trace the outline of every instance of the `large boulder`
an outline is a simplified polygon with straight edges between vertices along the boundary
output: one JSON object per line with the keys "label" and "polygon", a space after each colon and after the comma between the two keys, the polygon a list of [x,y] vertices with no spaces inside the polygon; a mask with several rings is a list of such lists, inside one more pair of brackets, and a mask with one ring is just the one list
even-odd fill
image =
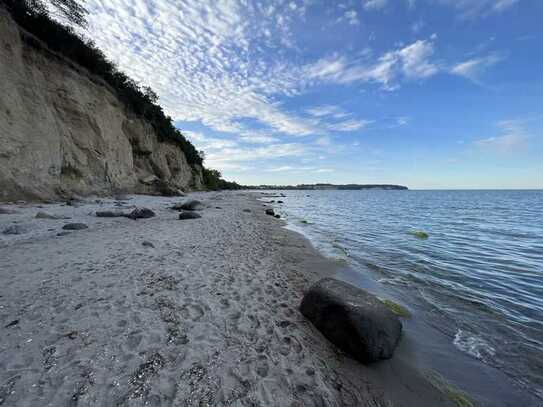
{"label": "large boulder", "polygon": [[202,210],[204,207],[203,203],[197,200],[188,200],[188,201],[181,203],[176,204],[170,209],[181,211],[183,210],[188,211]]}
{"label": "large boulder", "polygon": [[391,358],[401,336],[402,324],[396,315],[391,311],[375,296],[361,289],[341,281],[331,278],[326,278],[321,280],[309,289],[302,301],[300,309],[303,315],[310,320],[313,324],[324,336],[338,347],[362,363],[369,363],[384,359]]}

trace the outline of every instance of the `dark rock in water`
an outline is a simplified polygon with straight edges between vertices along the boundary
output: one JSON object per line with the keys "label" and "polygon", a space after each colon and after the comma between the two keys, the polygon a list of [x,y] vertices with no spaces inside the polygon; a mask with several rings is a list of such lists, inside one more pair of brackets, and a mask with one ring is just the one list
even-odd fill
{"label": "dark rock in water", "polygon": [[265,215],[275,216],[275,213],[273,209],[266,209],[265,213],[267,214]]}
{"label": "dark rock in water", "polygon": [[22,234],[27,232],[26,228],[20,225],[14,225],[7,227],[2,233],[5,235],[17,235]]}
{"label": "dark rock in water", "polygon": [[81,230],[86,229],[89,227],[85,224],[81,223],[70,223],[63,226],[64,231],[65,230]]}
{"label": "dark rock in water", "polygon": [[282,204],[285,202],[281,200],[278,200],[277,202],[278,204]]}
{"label": "dark rock in water", "polygon": [[183,210],[192,211],[205,209],[203,203],[197,200],[190,200],[182,203],[175,204],[171,209],[180,211]]}
{"label": "dark rock in water", "polygon": [[183,211],[179,214],[179,218],[180,220],[197,219],[202,217],[201,215],[195,212],[187,211]]}
{"label": "dark rock in water", "polygon": [[220,209],[218,210],[224,209],[222,207],[218,206],[216,206],[215,209]]}
{"label": "dark rock in water", "polygon": [[251,213],[252,211],[249,209],[243,209],[243,212],[247,213]]}
{"label": "dark rock in water", "polygon": [[72,234],[68,231],[64,231],[57,233],[57,236],[62,237],[62,236],[66,236]]}
{"label": "dark rock in water", "polygon": [[341,281],[330,278],[324,278],[310,288],[303,298],[300,308],[303,315],[311,321],[316,328],[320,330],[327,339],[362,363],[368,363],[391,358],[401,335],[402,325],[398,317],[383,304],[377,297],[361,289]]}
{"label": "dark rock in water", "polygon": [[277,215],[276,213],[275,218],[280,219],[281,217],[278,213]]}
{"label": "dark rock in water", "polygon": [[147,208],[135,208],[130,214],[126,215],[129,218],[134,220],[139,219],[144,219],[151,218],[155,216],[155,213],[151,210]]}
{"label": "dark rock in water", "polygon": [[156,246],[152,245],[154,244],[148,241],[143,241],[142,244],[144,247],[148,247],[153,248]]}
{"label": "dark rock in water", "polygon": [[0,206],[0,215],[3,214],[16,214],[17,212],[17,211],[12,209],[6,208],[1,208]]}
{"label": "dark rock in water", "polygon": [[96,214],[97,217],[111,218],[116,217],[122,217],[127,215],[124,212],[120,211],[97,211]]}

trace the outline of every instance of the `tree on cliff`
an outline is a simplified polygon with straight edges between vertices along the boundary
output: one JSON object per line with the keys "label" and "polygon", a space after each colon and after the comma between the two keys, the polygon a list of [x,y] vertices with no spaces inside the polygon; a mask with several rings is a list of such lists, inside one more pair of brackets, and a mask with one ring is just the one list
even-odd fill
{"label": "tree on cliff", "polygon": [[86,8],[83,5],[81,0],[0,0],[1,2],[5,3],[12,12],[29,12],[38,15],[48,16],[52,14],[71,23],[81,27],[85,27],[87,23],[86,19],[88,12]]}

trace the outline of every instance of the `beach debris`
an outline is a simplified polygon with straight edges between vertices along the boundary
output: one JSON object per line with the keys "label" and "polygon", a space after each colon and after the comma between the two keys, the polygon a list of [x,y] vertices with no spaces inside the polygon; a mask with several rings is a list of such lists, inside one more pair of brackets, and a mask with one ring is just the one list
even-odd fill
{"label": "beach debris", "polygon": [[6,325],[5,326],[4,328],[7,328],[12,327],[18,324],[19,323],[19,319],[17,319],[12,321]]}
{"label": "beach debris", "polygon": [[5,235],[18,235],[23,234],[27,232],[27,229],[24,227],[20,225],[12,225],[3,230],[2,234],[3,233]]}
{"label": "beach debris", "polygon": [[179,211],[183,210],[188,211],[202,210],[204,207],[203,203],[197,200],[189,200],[182,203],[178,203],[171,207],[171,209]]}
{"label": "beach debris", "polygon": [[17,211],[12,209],[6,208],[4,208],[0,207],[0,215],[5,214],[14,214],[18,213]]}
{"label": "beach debris", "polygon": [[275,214],[274,209],[266,209],[265,213],[267,214],[265,215],[275,216]]}
{"label": "beach debris", "polygon": [[412,316],[408,309],[403,306],[392,301],[393,300],[379,298],[387,308],[391,310],[392,312],[400,317],[409,318]]}
{"label": "beach debris", "polygon": [[87,229],[88,227],[86,224],[82,223],[67,223],[69,224],[64,225],[62,229],[67,230],[80,230]]}
{"label": "beach debris", "polygon": [[197,219],[203,217],[199,214],[194,212],[188,211],[181,211],[179,215],[179,220],[186,220],[193,219]]}
{"label": "beach debris", "polygon": [[155,248],[154,244],[149,241],[145,240],[147,241],[143,241],[142,244],[145,247]]}
{"label": "beach debris", "polygon": [[410,234],[420,239],[422,239],[424,240],[429,238],[429,236],[426,232],[422,231],[411,231]]}
{"label": "beach debris", "polygon": [[127,217],[134,220],[139,219],[144,219],[151,218],[155,216],[155,213],[151,210],[147,208],[136,208],[129,214],[125,216]]}
{"label": "beach debris", "polygon": [[117,217],[123,217],[128,215],[122,211],[118,210],[112,210],[114,211],[107,210],[105,211],[96,211],[95,216],[96,214],[96,217],[110,218]]}
{"label": "beach debris", "polygon": [[329,340],[341,349],[362,363],[369,363],[392,357],[401,335],[402,325],[398,317],[390,310],[374,295],[347,283],[331,278],[325,278],[313,285],[305,295],[300,306],[301,313]]}

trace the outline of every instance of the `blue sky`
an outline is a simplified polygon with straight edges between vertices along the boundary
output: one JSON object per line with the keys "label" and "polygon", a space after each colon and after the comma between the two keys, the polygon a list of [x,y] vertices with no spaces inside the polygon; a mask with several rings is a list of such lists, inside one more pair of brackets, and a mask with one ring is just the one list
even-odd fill
{"label": "blue sky", "polygon": [[207,1],[153,0],[87,0],[91,20],[86,33],[106,54],[133,78],[156,89],[162,106],[191,141],[206,153],[206,166],[221,170],[226,178],[245,184],[350,183],[398,183],[414,188],[543,188],[543,0],[368,0],[336,1],[298,0],[225,0]]}

